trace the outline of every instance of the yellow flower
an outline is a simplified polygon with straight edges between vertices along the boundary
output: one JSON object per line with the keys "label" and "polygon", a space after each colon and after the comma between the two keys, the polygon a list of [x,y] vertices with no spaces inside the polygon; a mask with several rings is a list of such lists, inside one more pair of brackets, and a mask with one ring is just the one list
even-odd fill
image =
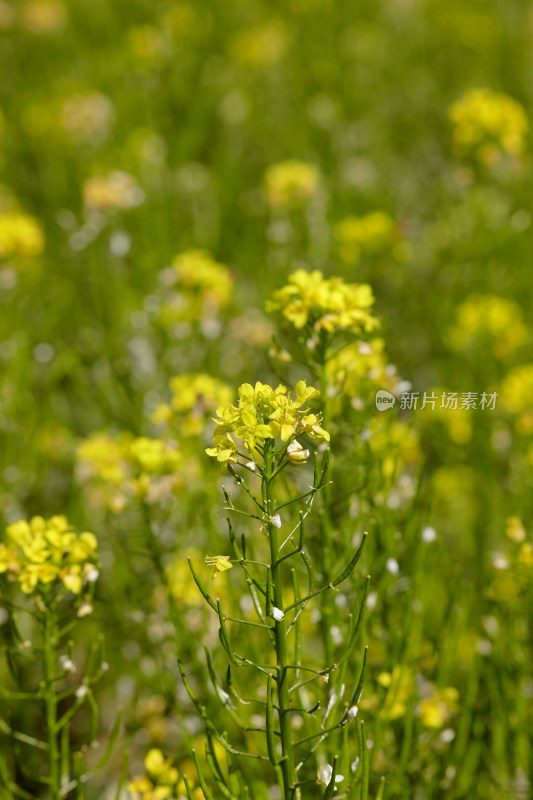
{"label": "yellow flower", "polygon": [[329,435],[321,426],[321,416],[307,413],[306,403],[319,394],[318,390],[307,386],[304,380],[296,383],[294,399],[286,387],[281,384],[275,389],[268,385],[257,382],[254,387],[250,384],[242,384],[238,391],[239,399],[237,406],[228,403],[218,408],[215,420],[217,427],[214,433],[214,440],[216,447],[206,450],[207,454],[216,458],[222,462],[237,463],[239,455],[232,434],[242,440],[245,448],[252,453],[268,439],[280,438],[283,444],[299,434],[306,433],[311,438],[329,440]]}
{"label": "yellow flower", "polygon": [[219,304],[223,305],[230,299],[233,287],[233,281],[227,267],[213,259],[207,251],[199,250],[188,250],[175,257],[172,265],[178,279],[178,285],[193,290],[202,290],[209,293]]}
{"label": "yellow flower", "polygon": [[97,540],[93,533],[87,532],[77,535],[63,515],[57,515],[48,519],[38,516],[33,517],[30,521],[20,520],[8,526],[6,530],[9,546],[0,544],[0,572],[6,572],[10,578],[19,582],[23,592],[30,593],[40,586],[59,580],[71,591],[76,594],[80,593],[85,582],[95,580],[98,574],[95,565],[97,558]]}
{"label": "yellow flower", "polygon": [[83,584],[81,573],[81,569],[79,564],[74,564],[62,570],[60,574],[62,582],[66,588],[74,594],[80,594]]}
{"label": "yellow flower", "polygon": [[94,433],[79,444],[77,454],[79,466],[78,475],[83,480],[98,477],[108,483],[118,485],[123,483],[128,473],[128,457],[131,450],[132,438],[130,434],[123,434],[113,437],[105,433]]}
{"label": "yellow flower", "polygon": [[133,459],[137,461],[140,467],[148,473],[158,474],[172,472],[176,470],[181,462],[181,457],[179,453],[172,445],[172,444],[161,439],[145,437],[139,437],[132,442],[131,447],[131,452]]}
{"label": "yellow flower", "polygon": [[59,568],[53,564],[47,563],[29,563],[18,576],[22,591],[29,594],[34,590],[39,583],[45,585],[54,581],[59,576]]}
{"label": "yellow flower", "polygon": [[67,98],[62,104],[60,111],[61,124],[64,130],[73,141],[99,142],[109,134],[110,128],[115,116],[114,108],[109,98],[99,92],[93,92],[86,94],[75,94]]}
{"label": "yellow flower", "polygon": [[267,67],[277,64],[285,54],[288,44],[288,35],[284,23],[278,19],[263,22],[260,26],[244,29],[237,34],[231,44],[231,55],[238,64],[248,67]]}
{"label": "yellow flower", "polygon": [[516,516],[507,518],[506,523],[506,534],[509,539],[515,542],[520,543],[525,542],[526,534],[524,526],[520,518]]}
{"label": "yellow flower", "polygon": [[20,567],[19,561],[17,557],[16,548],[12,547],[9,547],[2,543],[0,543],[0,574],[7,572],[13,574],[17,573],[19,571]]}
{"label": "yellow flower", "polygon": [[447,687],[442,689],[433,689],[431,694],[420,701],[419,707],[419,711],[422,723],[427,727],[432,728],[442,728],[459,709],[458,702],[459,694],[456,688],[451,687]]}
{"label": "yellow flower", "polygon": [[300,443],[296,440],[292,441],[287,448],[287,457],[290,462],[296,464],[301,464],[306,463],[309,457],[310,453],[309,449],[304,449]]}
{"label": "yellow flower", "polygon": [[159,424],[172,424],[179,425],[180,434],[186,436],[199,434],[204,428],[207,415],[214,413],[217,407],[231,401],[234,393],[230,387],[221,381],[209,375],[201,374],[180,374],[171,378],[169,384],[172,395],[170,405],[162,405],[157,408],[153,418]]}
{"label": "yellow flower", "polygon": [[147,753],[144,763],[148,776],[138,776],[128,783],[128,790],[141,800],[164,800],[177,797],[179,775],[177,769],[173,767],[170,759],[165,759],[163,754],[158,748],[153,748]]}
{"label": "yellow flower", "polygon": [[85,206],[90,210],[105,211],[117,209],[126,209],[137,206],[143,202],[144,194],[138,185],[136,179],[128,173],[121,171],[114,171],[104,176],[96,176],[88,179],[83,186],[83,198]]}
{"label": "yellow flower", "polygon": [[214,260],[209,252],[197,249],[191,249],[177,255],[173,260],[171,270],[165,272],[165,283],[174,290],[166,299],[159,312],[159,318],[166,327],[182,321],[192,322],[205,321],[216,316],[218,312],[229,304],[233,291],[233,279],[227,266]]}
{"label": "yellow flower", "polygon": [[220,572],[227,571],[233,567],[229,556],[221,555],[215,556],[205,556],[205,563],[210,566],[214,566],[213,579]]}
{"label": "yellow flower", "polygon": [[272,299],[266,302],[266,311],[281,311],[284,317],[299,330],[307,326],[316,332],[325,331],[332,333],[339,331],[348,331],[356,334],[373,331],[378,325],[378,321],[370,312],[374,299],[370,286],[366,284],[348,284],[340,277],[325,278],[319,270],[308,272],[303,269],[298,269],[290,275],[288,284],[274,293]]}
{"label": "yellow flower", "polygon": [[525,147],[525,139],[528,129],[528,121],[523,107],[509,96],[488,89],[478,88],[466,91],[464,95],[449,107],[448,114],[454,126],[453,134],[456,147],[459,153],[472,153],[480,161],[489,165],[503,154],[516,157],[523,154]]}
{"label": "yellow flower", "polygon": [[265,192],[270,206],[274,209],[283,209],[303,205],[317,194],[319,184],[319,173],[316,167],[311,164],[296,160],[289,160],[274,165],[268,168],[265,175]]}
{"label": "yellow flower", "polygon": [[500,393],[500,401],[503,408],[508,412],[512,414],[519,414],[527,411],[531,409],[531,399],[533,396],[533,364],[522,364],[509,371],[502,382]]}
{"label": "yellow flower", "polygon": [[484,347],[488,344],[498,358],[505,359],[514,354],[516,350],[527,342],[529,338],[529,331],[523,320],[521,308],[514,302],[498,296],[488,295],[471,295],[458,308],[456,314],[456,324],[448,331],[448,341],[455,350],[464,351],[476,344]]}
{"label": "yellow flower", "polygon": [[375,211],[360,217],[352,216],[344,218],[335,227],[334,231],[338,246],[341,259],[346,263],[350,264],[357,263],[361,257],[370,256],[381,253],[393,247],[398,237],[397,225],[388,213],[380,211]]}
{"label": "yellow flower", "polygon": [[408,704],[415,690],[415,680],[412,672],[408,667],[404,666],[396,665],[393,669],[392,673],[384,672],[378,676],[377,680],[379,684],[387,689],[387,693],[380,714],[384,719],[393,720],[404,716],[407,710]]}
{"label": "yellow flower", "polygon": [[524,542],[521,547],[518,554],[518,563],[523,565],[527,567],[533,567],[533,545],[529,542]]}
{"label": "yellow flower", "polygon": [[84,532],[74,539],[69,548],[70,558],[72,562],[84,562],[95,557],[98,545],[97,540],[93,533],[88,532]]}
{"label": "yellow flower", "polygon": [[45,242],[41,227],[37,220],[30,216],[18,211],[11,210],[0,212],[0,260],[17,256],[33,256],[38,255],[43,251]]}
{"label": "yellow flower", "polygon": [[29,0],[22,6],[21,13],[21,22],[23,27],[30,32],[39,34],[52,32],[60,28],[65,24],[66,18],[66,9],[62,2],[58,0]]}

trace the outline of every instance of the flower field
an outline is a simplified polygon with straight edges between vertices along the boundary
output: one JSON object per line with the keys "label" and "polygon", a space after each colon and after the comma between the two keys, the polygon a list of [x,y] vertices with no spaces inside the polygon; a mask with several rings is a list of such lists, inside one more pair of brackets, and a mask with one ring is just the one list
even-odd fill
{"label": "flower field", "polygon": [[525,800],[533,796],[533,298],[532,9],[520,0],[336,0],[235,0],[0,0],[0,616],[0,800]]}

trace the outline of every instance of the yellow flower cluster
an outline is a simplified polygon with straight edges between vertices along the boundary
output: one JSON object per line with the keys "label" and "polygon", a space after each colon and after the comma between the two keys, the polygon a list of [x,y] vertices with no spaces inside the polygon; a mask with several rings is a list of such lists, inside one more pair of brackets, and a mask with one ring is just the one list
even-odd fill
{"label": "yellow flower cluster", "polygon": [[268,385],[257,382],[254,387],[250,384],[242,384],[238,390],[239,400],[237,406],[227,403],[217,409],[216,428],[214,435],[215,447],[206,450],[207,454],[225,463],[237,463],[239,456],[237,445],[233,437],[240,439],[249,453],[253,453],[264,445],[265,440],[280,438],[282,442],[291,442],[298,435],[306,434],[312,439],[321,439],[329,442],[329,434],[322,428],[320,415],[310,413],[306,405],[309,400],[318,396],[319,390],[307,386],[304,380],[296,383],[294,400],[286,386],[280,385],[275,389]]}
{"label": "yellow flower cluster", "polygon": [[464,95],[449,107],[448,113],[454,127],[453,136],[458,151],[462,153],[472,153],[483,163],[489,165],[498,159],[502,154],[516,157],[523,154],[525,147],[525,139],[528,129],[528,121],[523,107],[509,96],[486,89],[481,88],[467,90]]}
{"label": "yellow flower cluster", "polygon": [[387,689],[387,692],[381,708],[380,715],[383,719],[392,720],[400,718],[405,715],[411,698],[416,689],[415,678],[411,669],[405,666],[395,665],[392,672],[383,672],[378,676],[377,681],[379,685]]}
{"label": "yellow flower cluster", "polygon": [[355,342],[346,346],[326,363],[326,373],[328,377],[328,383],[334,387],[337,391],[350,397],[364,399],[366,393],[377,386],[392,391],[398,382],[394,372],[389,368],[385,350],[385,341],[380,338],[374,338],[370,343],[364,342]]}
{"label": "yellow flower cluster", "polygon": [[503,359],[513,355],[517,349],[526,343],[529,338],[529,331],[523,320],[521,308],[514,302],[499,296],[489,295],[471,295],[458,308],[456,314],[456,323],[450,330],[448,334],[448,341],[455,350],[462,351],[476,344],[487,345],[491,347],[498,358]]}
{"label": "yellow flower cluster", "polygon": [[43,34],[54,32],[65,24],[67,16],[67,10],[64,4],[58,0],[28,0],[22,6],[21,10],[20,21],[23,28],[32,33]]}
{"label": "yellow flower cluster", "polygon": [[371,256],[383,253],[392,248],[398,239],[398,227],[390,215],[381,211],[375,211],[360,217],[352,216],[346,217],[335,226],[335,236],[338,246],[339,254],[344,263],[355,264],[363,257]]}
{"label": "yellow flower cluster", "polygon": [[45,242],[42,230],[36,219],[19,211],[9,210],[0,213],[0,259],[10,258],[16,256],[34,256],[39,254],[43,251]]}
{"label": "yellow flower cluster", "polygon": [[418,464],[421,453],[418,433],[413,426],[402,420],[388,418],[384,420],[381,416],[370,419],[366,431],[366,438],[370,449],[375,457],[382,462],[382,470],[384,477],[391,478]]}
{"label": "yellow flower cluster", "polygon": [[171,271],[165,271],[165,282],[175,288],[175,293],[166,299],[160,311],[161,322],[168,326],[181,321],[194,322],[215,317],[221,309],[227,306],[233,294],[233,279],[227,266],[214,260],[209,252],[197,249],[190,249],[174,257]]}
{"label": "yellow flower cluster", "polygon": [[286,52],[289,40],[285,24],[280,20],[275,19],[263,22],[260,26],[244,29],[237,34],[231,44],[231,54],[234,61],[241,65],[248,67],[267,67],[277,64],[282,58]]}
{"label": "yellow flower cluster", "polygon": [[155,410],[153,421],[159,424],[175,424],[179,421],[181,435],[198,435],[203,429],[205,424],[206,416],[215,412],[216,408],[231,401],[233,397],[233,390],[225,383],[205,373],[197,374],[182,374],[172,377],[169,382],[172,398],[170,404],[162,404]]}
{"label": "yellow flower cluster", "polygon": [[357,334],[373,331],[378,325],[378,320],[369,312],[375,300],[371,288],[368,284],[349,284],[339,277],[325,278],[320,270],[309,272],[304,269],[298,269],[289,276],[288,284],[275,292],[272,298],[266,305],[266,311],[281,311],[284,317],[297,329],[308,327],[317,333],[324,331],[331,333],[338,331],[347,331]]}
{"label": "yellow flower cluster", "polygon": [[[185,797],[185,784],[178,771],[172,764],[171,759],[166,759],[159,748],[152,748],[147,754],[144,761],[146,775],[137,777],[130,781],[127,788],[131,795],[137,800],[180,800]],[[206,800],[202,790],[197,788],[193,792],[194,800]]]}
{"label": "yellow flower cluster", "polygon": [[[429,427],[436,425],[442,426],[452,442],[460,446],[468,444],[472,437],[472,421],[471,412],[466,408],[447,406],[437,401],[434,408],[431,404],[419,410],[421,422]],[[438,397],[443,395],[452,394],[439,387],[430,389],[432,390],[427,394],[434,394]]]}
{"label": "yellow flower cluster", "polygon": [[144,194],[136,180],[131,174],[121,171],[114,171],[106,175],[96,176],[88,179],[83,186],[83,200],[86,207],[91,210],[98,211],[110,211],[116,209],[127,209],[140,205],[144,199]]}
{"label": "yellow flower cluster", "polygon": [[428,728],[439,729],[443,727],[459,709],[458,700],[460,695],[455,687],[446,687],[439,689],[432,687],[430,693],[420,701],[418,710],[422,724]]}
{"label": "yellow flower cluster", "polygon": [[178,471],[182,462],[181,454],[173,444],[162,439],[146,437],[133,437],[126,432],[113,437],[105,433],[95,433],[79,444],[77,453],[78,461],[78,476],[81,481],[90,485],[103,488],[103,495],[92,495],[98,505],[103,505],[116,512],[121,511],[128,500],[134,497],[140,497],[149,502],[155,502],[171,495],[182,483],[182,478]]}
{"label": "yellow flower cluster", "polygon": [[73,594],[80,594],[85,583],[95,581],[98,576],[97,565],[97,540],[93,533],[87,532],[77,534],[64,516],[55,516],[48,519],[35,515],[30,521],[20,520],[8,526],[6,530],[7,543],[0,543],[0,573],[6,573],[10,579],[18,582],[23,592],[28,594],[48,584],[58,581]]}
{"label": "yellow flower cluster", "polygon": [[533,392],[533,364],[529,363],[517,366],[509,371],[503,380],[500,391],[500,398],[503,408],[507,411],[513,414],[520,414],[523,412],[531,412]]}
{"label": "yellow flower cluster", "polygon": [[114,107],[109,98],[99,92],[94,92],[86,94],[74,94],[67,98],[62,104],[60,111],[60,118],[62,127],[66,134],[74,141],[96,142],[104,139],[108,134],[115,115]]}
{"label": "yellow flower cluster", "polygon": [[317,194],[319,186],[319,170],[311,164],[296,160],[288,160],[271,166],[267,170],[265,176],[265,191],[269,205],[274,209],[286,209],[303,205]]}

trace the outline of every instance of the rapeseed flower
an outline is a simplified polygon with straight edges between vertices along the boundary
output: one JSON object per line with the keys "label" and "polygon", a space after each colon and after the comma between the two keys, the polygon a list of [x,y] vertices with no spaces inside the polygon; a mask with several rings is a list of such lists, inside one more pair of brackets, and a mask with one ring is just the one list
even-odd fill
{"label": "rapeseed flower", "polygon": [[274,209],[285,209],[304,205],[317,193],[319,186],[319,172],[316,167],[303,161],[289,160],[271,166],[267,170],[265,176],[265,191],[269,205]]}
{"label": "rapeseed flower", "polygon": [[70,96],[63,102],[60,111],[60,117],[62,128],[71,140],[75,142],[80,141],[93,143],[102,141],[107,137],[115,117],[114,106],[109,98],[98,92],[78,93]]}
{"label": "rapeseed flower", "polygon": [[[161,750],[157,748],[153,748],[148,751],[144,761],[146,775],[133,778],[127,785],[129,793],[138,800],[180,800],[185,797],[186,791],[184,782],[177,768],[173,766],[172,760],[165,758]],[[193,791],[193,797],[197,800],[205,800],[205,796],[201,789],[197,787]]]}
{"label": "rapeseed flower", "polygon": [[216,261],[208,251],[192,249],[179,254],[174,258],[171,268],[162,273],[165,284],[173,291],[165,299],[159,312],[160,321],[167,327],[180,322],[200,322],[214,318],[229,304],[233,293],[233,279],[227,266]]}
{"label": "rapeseed flower", "polygon": [[84,584],[94,581],[99,574],[96,567],[98,544],[96,538],[92,532],[83,532],[78,535],[64,516],[55,516],[48,519],[35,515],[30,521],[20,520],[8,526],[6,530],[7,543],[0,544],[0,573],[7,573],[8,578],[19,583],[23,592],[29,594],[43,586],[57,581],[74,594],[80,595]]}
{"label": "rapeseed flower", "polygon": [[171,377],[169,384],[172,395],[170,404],[162,404],[156,408],[153,418],[154,422],[161,424],[180,424],[180,435],[197,435],[202,431],[205,424],[206,416],[215,412],[216,408],[232,400],[234,392],[227,384],[205,373],[186,373]]}
{"label": "rapeseed flower", "polygon": [[36,219],[19,211],[9,210],[0,213],[0,260],[17,256],[33,256],[38,255],[43,251],[45,242],[41,226]]}
{"label": "rapeseed flower", "polygon": [[173,442],[151,437],[134,437],[130,434],[124,433],[113,436],[103,433],[96,433],[81,442],[78,448],[78,478],[92,490],[92,498],[96,505],[102,505],[115,512],[122,511],[127,502],[134,498],[141,498],[150,503],[157,502],[171,496],[182,483],[180,468],[182,464],[182,455]]}
{"label": "rapeseed flower", "polygon": [[282,20],[274,19],[264,22],[259,26],[244,29],[235,36],[231,44],[231,54],[235,62],[246,67],[269,67],[275,65],[283,58],[289,43],[289,37],[285,25]]}
{"label": "rapeseed flower", "polygon": [[336,224],[334,231],[341,259],[348,264],[355,264],[363,257],[377,255],[391,249],[396,243],[399,237],[398,226],[390,215],[382,211],[375,211],[359,217],[353,216],[346,217]]}
{"label": "rapeseed flower", "polygon": [[378,321],[370,312],[374,299],[371,288],[368,284],[349,284],[339,277],[325,278],[320,270],[309,272],[304,269],[298,269],[289,276],[288,284],[275,292],[266,305],[266,311],[281,311],[282,315],[297,329],[307,328],[316,333],[323,331],[331,334],[341,330],[357,334],[372,332],[378,325]]}
{"label": "rapeseed flower", "polygon": [[519,157],[524,153],[528,122],[524,107],[507,95],[483,88],[474,88],[466,91],[463,96],[449,107],[448,114],[454,127],[453,134],[456,149],[461,153],[472,153],[480,162],[489,165],[504,155]]}
{"label": "rapeseed flower", "polygon": [[488,345],[499,359],[505,359],[513,355],[529,338],[529,331],[524,322],[522,311],[519,305],[512,301],[495,295],[472,295],[459,305],[456,312],[456,321],[453,327],[448,331],[448,341],[453,348],[458,351],[464,351],[476,345],[484,346]]}
{"label": "rapeseed flower", "polygon": [[58,0],[28,0],[21,8],[20,20],[23,28],[32,33],[43,34],[53,32],[63,27],[67,18],[67,13],[65,5]]}
{"label": "rapeseed flower", "polygon": [[329,434],[322,428],[320,415],[310,413],[307,407],[308,401],[320,395],[318,390],[307,386],[305,381],[299,381],[296,385],[294,398],[285,386],[280,385],[275,389],[268,385],[258,382],[253,386],[249,384],[242,384],[238,391],[239,398],[237,406],[228,403],[218,408],[215,420],[217,427],[214,434],[215,447],[206,449],[207,454],[224,463],[237,463],[240,455],[234,437],[241,440],[246,450],[251,454],[262,447],[266,440],[280,439],[282,443],[290,443],[295,437],[305,433],[312,439],[329,441]]}
{"label": "rapeseed flower", "polygon": [[431,693],[420,701],[418,709],[421,720],[424,725],[429,728],[439,729],[443,727],[459,709],[458,701],[459,697],[458,691],[453,687],[447,687],[440,689],[433,687]]}
{"label": "rapeseed flower", "polygon": [[84,205],[89,209],[95,211],[111,211],[117,209],[127,209],[140,205],[144,199],[144,193],[139,186],[135,178],[129,173],[122,171],[114,171],[104,175],[91,177],[83,184],[83,197]]}

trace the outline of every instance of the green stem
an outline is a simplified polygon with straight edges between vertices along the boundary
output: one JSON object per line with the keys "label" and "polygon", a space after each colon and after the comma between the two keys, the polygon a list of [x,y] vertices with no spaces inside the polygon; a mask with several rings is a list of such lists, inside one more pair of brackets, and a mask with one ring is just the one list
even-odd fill
{"label": "green stem", "polygon": [[[286,626],[285,619],[275,622],[276,680],[278,699],[278,711],[282,757],[280,762],[283,784],[283,800],[293,800],[296,781],[295,764],[290,715],[291,705],[288,683],[288,677],[286,639]],[[282,590],[278,534],[278,529],[268,521],[267,526],[270,545],[272,583],[274,606],[284,613],[283,588]],[[265,475],[262,483],[263,499],[267,513],[270,517],[274,512],[272,492],[272,471],[271,454],[268,449],[265,453]]]}
{"label": "green stem", "polygon": [[[323,560],[325,582],[329,584],[331,577],[331,556],[333,552],[332,529],[329,509],[330,505],[331,495],[329,483],[323,487],[319,517],[323,547],[321,551]],[[326,663],[331,663],[333,658],[333,645],[331,633],[332,622],[334,615],[333,597],[331,592],[326,592],[322,598],[321,617],[321,628],[324,645]],[[324,353],[324,360],[320,373],[320,395],[322,410],[322,425],[326,431],[329,425],[328,392],[328,383],[326,369],[326,353]]]}
{"label": "green stem", "polygon": [[50,800],[61,800],[61,791],[60,758],[57,735],[57,698],[55,689],[57,656],[56,650],[57,642],[57,622],[54,611],[49,608],[46,613],[44,624],[44,694],[48,749],[49,780]]}

